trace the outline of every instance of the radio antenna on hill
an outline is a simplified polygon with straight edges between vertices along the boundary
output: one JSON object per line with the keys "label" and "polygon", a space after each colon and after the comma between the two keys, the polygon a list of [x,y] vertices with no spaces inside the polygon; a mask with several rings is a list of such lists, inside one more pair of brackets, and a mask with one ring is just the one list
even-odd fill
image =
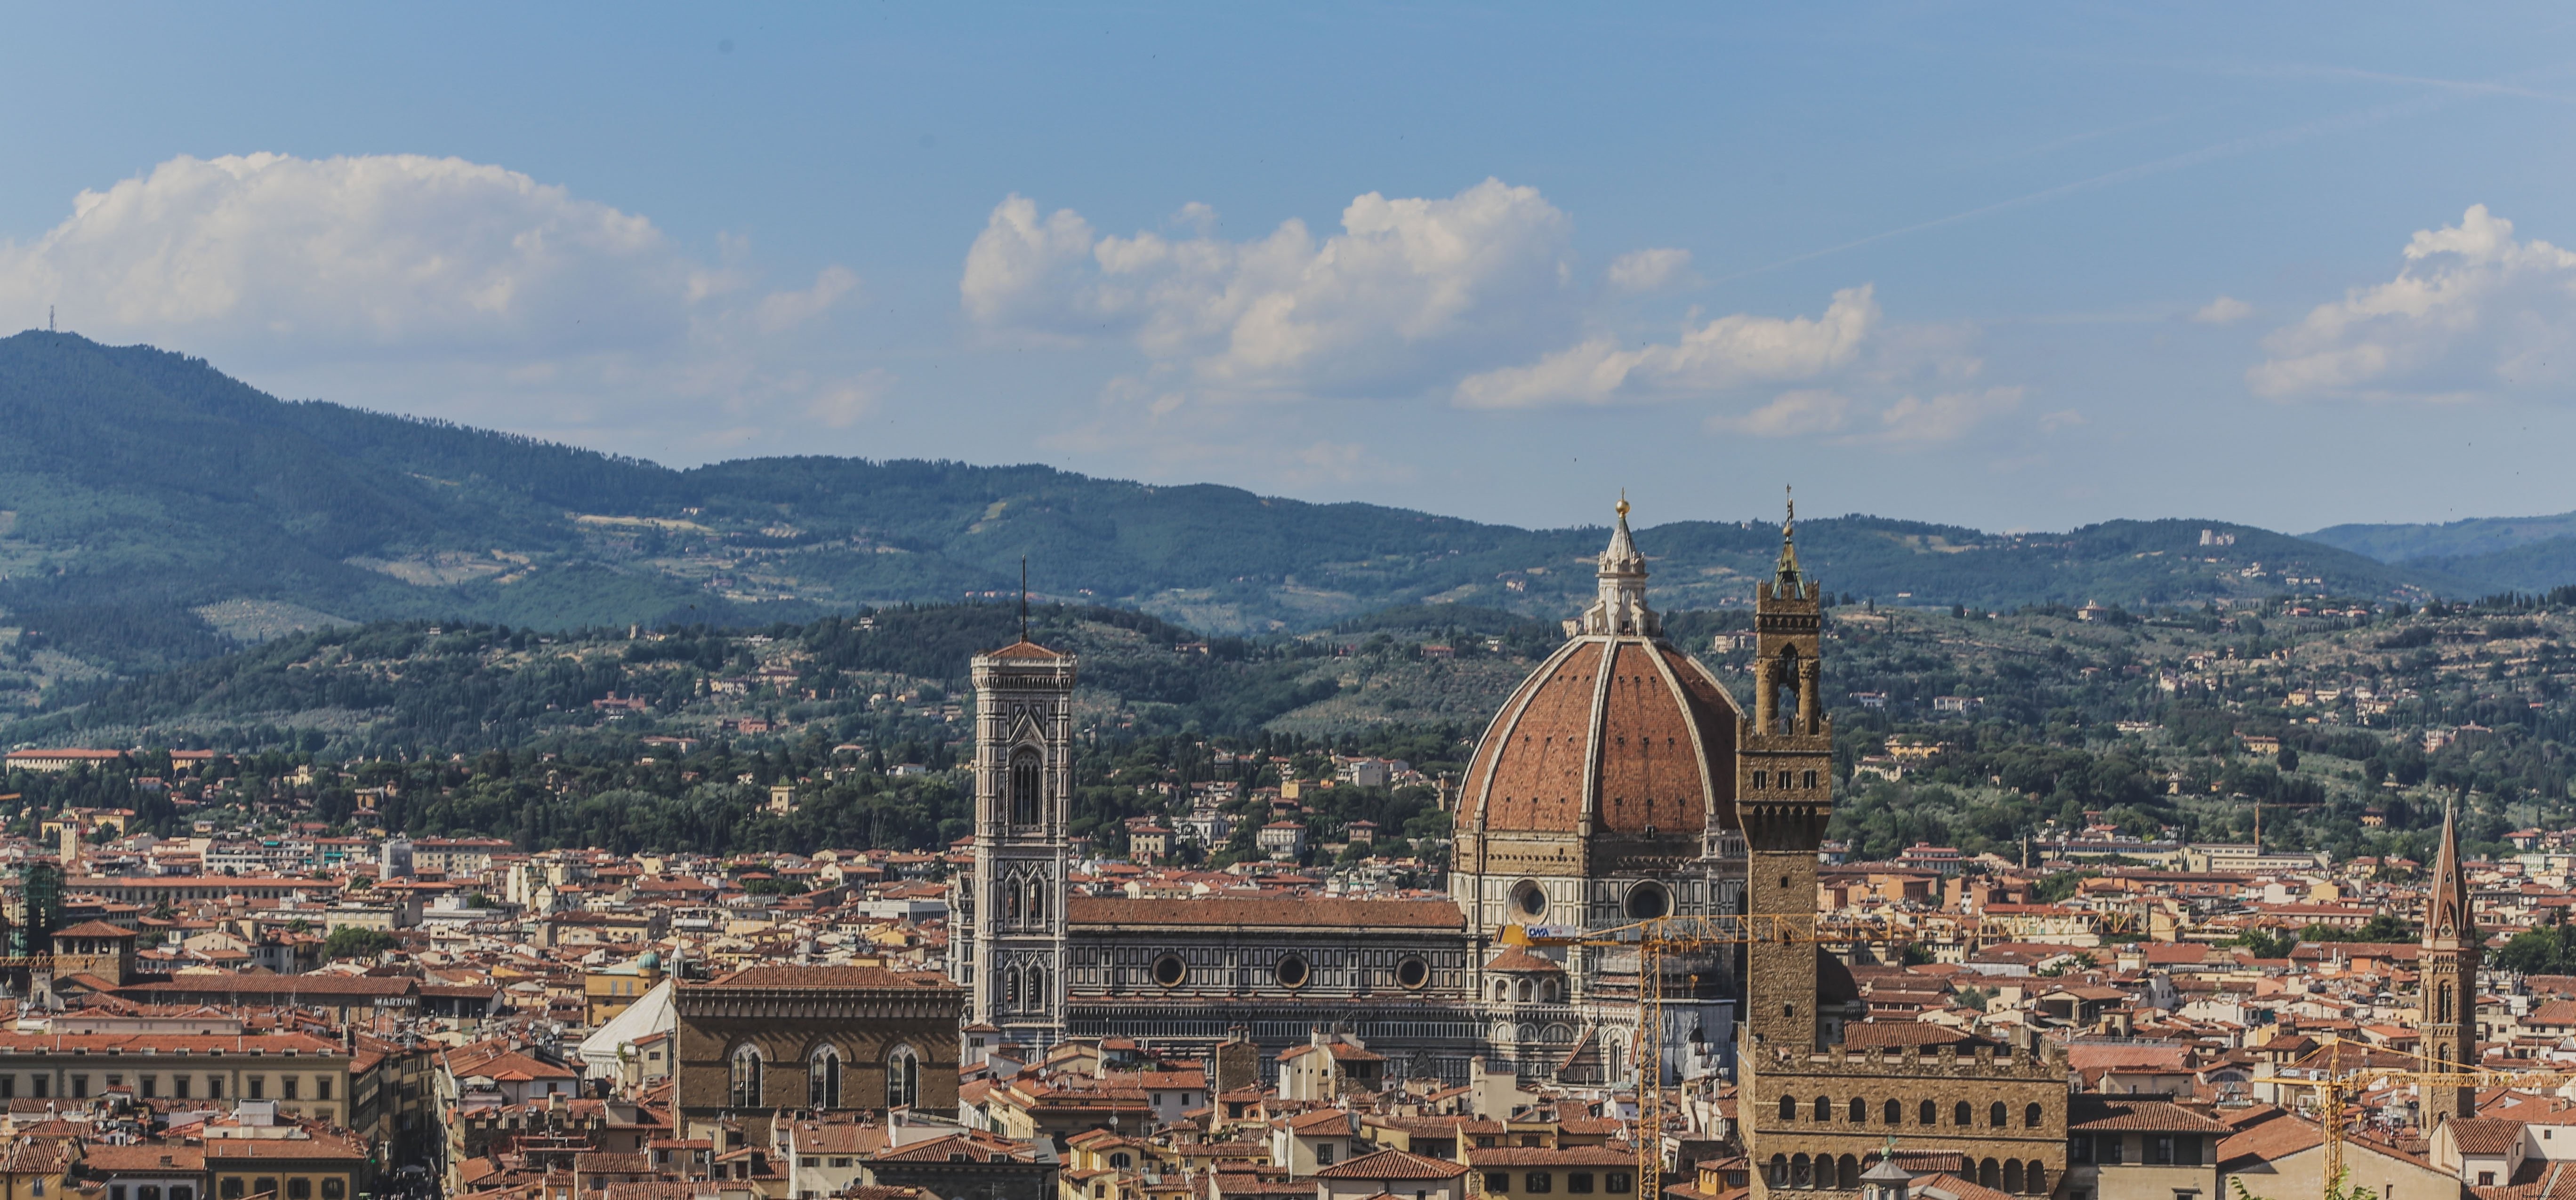
{"label": "radio antenna on hill", "polygon": [[55,307],[49,304],[48,309],[48,333],[56,332],[55,317]]}

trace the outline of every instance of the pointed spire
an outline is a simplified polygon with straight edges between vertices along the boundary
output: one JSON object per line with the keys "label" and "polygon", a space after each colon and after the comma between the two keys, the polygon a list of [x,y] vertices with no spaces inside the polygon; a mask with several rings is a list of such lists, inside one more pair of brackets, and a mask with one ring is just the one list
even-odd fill
{"label": "pointed spire", "polygon": [[2437,941],[2474,940],[2473,912],[2464,878],[2456,821],[2456,804],[2455,800],[2445,806],[2445,818],[2422,929],[2425,946],[2431,947]]}
{"label": "pointed spire", "polygon": [[1029,613],[1027,571],[1027,557],[1024,553],[1021,564],[1021,578],[1019,604],[1019,640],[1023,643],[1028,642],[1028,625]]}
{"label": "pointed spire", "polygon": [[1615,508],[1616,522],[1612,538],[1599,558],[1599,574],[1605,577],[1615,574],[1643,574],[1643,556],[1636,550],[1627,520],[1630,507],[1623,490]]}
{"label": "pointed spire", "polygon": [[1800,572],[1794,545],[1794,524],[1795,518],[1793,489],[1783,486],[1786,497],[1786,513],[1782,530],[1782,545],[1777,570],[1777,581],[1793,593],[1800,580]]}

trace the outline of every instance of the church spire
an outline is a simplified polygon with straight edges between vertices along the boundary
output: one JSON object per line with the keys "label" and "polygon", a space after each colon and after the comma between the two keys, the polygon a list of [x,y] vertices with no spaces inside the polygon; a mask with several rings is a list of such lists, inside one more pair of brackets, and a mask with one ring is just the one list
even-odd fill
{"label": "church spire", "polygon": [[2425,948],[2433,948],[2438,941],[2456,939],[2474,941],[2474,916],[2463,874],[2454,803],[2446,804],[2444,822],[2425,915],[2423,934]]}
{"label": "church spire", "polygon": [[1636,547],[1627,520],[1631,508],[1623,492],[1615,507],[1616,523],[1610,541],[1598,558],[1596,601],[1579,620],[1567,622],[1568,634],[1660,636],[1660,620],[1645,601],[1645,586],[1648,575],[1645,557]]}
{"label": "church spire", "polygon": [[[2435,1071],[2453,1070],[2478,1064],[2476,1004],[2481,943],[2474,926],[2474,912],[2464,876],[2455,803],[2448,806],[2423,915],[2422,951],[2419,957],[2419,1044]],[[2427,1132],[2444,1119],[2476,1116],[2475,1089],[2447,1081],[2425,1084],[2420,1122]]]}

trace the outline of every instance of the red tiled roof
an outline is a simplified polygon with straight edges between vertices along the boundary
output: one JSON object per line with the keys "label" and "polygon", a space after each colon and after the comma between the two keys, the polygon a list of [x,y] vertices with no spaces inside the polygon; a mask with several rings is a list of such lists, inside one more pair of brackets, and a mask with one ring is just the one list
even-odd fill
{"label": "red tiled roof", "polygon": [[1392,1180],[1426,1180],[1458,1178],[1466,1174],[1468,1167],[1464,1164],[1421,1156],[1396,1149],[1384,1149],[1314,1172],[1312,1177],[1326,1179]]}
{"label": "red tiled roof", "polygon": [[954,991],[961,990],[944,976],[934,972],[902,972],[880,967],[852,966],[807,966],[776,964],[742,968],[706,984],[684,989],[725,988],[760,988],[854,990]]}
{"label": "red tiled roof", "polygon": [[1026,640],[990,652],[984,657],[1010,659],[1061,659],[1069,656]]}
{"label": "red tiled roof", "polygon": [[2236,1132],[2231,1126],[2164,1100],[2118,1098],[2088,1094],[2079,1094],[2070,1098],[2069,1125],[2071,1131],[2126,1132],[2211,1133],[2225,1135]]}

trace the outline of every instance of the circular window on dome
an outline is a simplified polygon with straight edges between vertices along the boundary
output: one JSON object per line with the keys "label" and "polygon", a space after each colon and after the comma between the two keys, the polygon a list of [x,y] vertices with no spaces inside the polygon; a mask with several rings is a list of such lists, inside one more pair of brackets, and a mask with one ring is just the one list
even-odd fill
{"label": "circular window on dome", "polygon": [[1627,894],[1625,908],[1627,915],[1635,920],[1647,920],[1667,916],[1671,910],[1670,894],[1663,885],[1653,882],[1642,882],[1633,887]]}
{"label": "circular window on dome", "polygon": [[1301,957],[1293,954],[1282,957],[1274,966],[1274,977],[1280,985],[1290,988],[1302,987],[1311,978],[1308,963]]}
{"label": "circular window on dome", "polygon": [[1154,960],[1150,967],[1151,977],[1159,985],[1168,988],[1177,986],[1187,978],[1187,966],[1180,956],[1167,953]]}
{"label": "circular window on dome", "polygon": [[1535,882],[1524,881],[1512,892],[1512,903],[1514,908],[1525,917],[1533,919],[1544,916],[1548,907],[1548,896]]}
{"label": "circular window on dome", "polygon": [[1417,990],[1426,986],[1430,978],[1430,969],[1426,960],[1418,956],[1406,956],[1395,965],[1395,980],[1404,988]]}

